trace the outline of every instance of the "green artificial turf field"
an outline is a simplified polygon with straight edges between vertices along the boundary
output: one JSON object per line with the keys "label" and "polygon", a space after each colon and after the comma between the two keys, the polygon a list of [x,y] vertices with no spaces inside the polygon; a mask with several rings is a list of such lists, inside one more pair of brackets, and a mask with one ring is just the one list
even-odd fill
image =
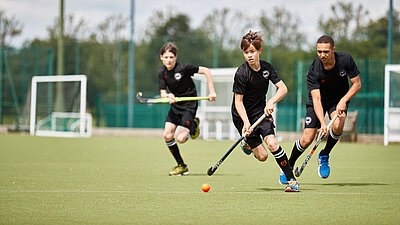
{"label": "green artificial turf field", "polygon": [[[215,164],[230,147],[234,141],[215,141],[191,140],[180,147],[184,160],[189,165],[190,175],[179,177],[169,177],[168,172],[176,165],[162,138],[93,137],[80,139],[33,137],[25,135],[0,135],[0,224],[202,224],[398,224],[400,217],[400,173],[400,145],[393,144],[387,147],[379,144],[338,143],[331,155],[331,176],[324,181],[317,174],[317,152],[313,157],[299,179],[301,193],[284,193],[284,186],[278,183],[279,168],[271,154],[266,162],[261,163],[252,156],[247,156],[237,147],[211,177],[206,175],[207,169]],[[282,146],[289,156],[293,142],[281,142]],[[209,183],[212,189],[207,193],[202,192],[201,187],[202,183]],[[296,162],[300,165],[306,154]],[[320,149],[326,144],[322,142]]]}

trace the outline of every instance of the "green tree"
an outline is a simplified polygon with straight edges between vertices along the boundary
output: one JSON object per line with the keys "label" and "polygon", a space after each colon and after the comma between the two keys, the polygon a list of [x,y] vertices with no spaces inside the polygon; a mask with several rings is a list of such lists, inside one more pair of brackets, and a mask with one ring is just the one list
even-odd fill
{"label": "green tree", "polygon": [[247,17],[244,13],[238,10],[234,11],[228,8],[224,8],[220,9],[215,9],[203,19],[202,23],[199,29],[206,34],[210,40],[214,40],[217,36],[218,40],[218,46],[223,49],[235,49],[239,46],[238,43],[240,37],[246,33],[251,25],[251,19]]}
{"label": "green tree", "polygon": [[365,24],[365,19],[369,12],[363,9],[361,3],[358,7],[354,8],[353,3],[350,2],[346,3],[340,1],[331,5],[332,17],[326,17],[326,15],[321,15],[319,19],[319,29],[323,32],[332,36],[335,40],[339,41],[354,40],[360,40],[364,38],[361,32],[362,28]]}
{"label": "green tree", "polygon": [[292,15],[292,13],[286,9],[282,7],[273,7],[273,11],[272,14],[262,10],[259,22],[260,20],[260,25],[265,35],[269,34],[272,41],[272,45],[280,48],[296,50],[304,47],[305,36],[299,30],[300,19],[296,16]]}
{"label": "green tree", "polygon": [[12,38],[13,38],[21,34],[23,27],[23,25],[14,17],[16,16],[8,17],[6,16],[5,11],[4,11],[0,9],[0,46],[3,47],[8,46],[11,42]]}
{"label": "green tree", "polygon": [[172,10],[166,12],[160,11],[155,12],[151,18],[145,32],[146,36],[136,45],[137,52],[135,56],[135,84],[137,85],[136,89],[144,92],[159,93],[158,88],[158,79],[157,75],[158,68],[162,66],[160,59],[159,50],[164,43],[171,41],[175,43],[179,48],[178,55],[178,60],[179,62],[210,67],[212,64],[212,41],[208,39],[205,33],[199,29],[195,30],[190,28],[190,19],[187,15],[180,13],[176,13]]}

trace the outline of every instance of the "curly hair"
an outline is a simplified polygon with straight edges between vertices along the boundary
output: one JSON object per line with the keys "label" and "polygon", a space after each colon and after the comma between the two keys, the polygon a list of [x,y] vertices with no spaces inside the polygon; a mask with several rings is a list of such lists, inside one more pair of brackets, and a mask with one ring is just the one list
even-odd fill
{"label": "curly hair", "polygon": [[252,45],[258,50],[260,50],[262,46],[262,42],[263,42],[262,38],[260,34],[260,32],[253,32],[250,30],[247,34],[243,36],[240,46],[243,51],[245,51],[251,45]]}

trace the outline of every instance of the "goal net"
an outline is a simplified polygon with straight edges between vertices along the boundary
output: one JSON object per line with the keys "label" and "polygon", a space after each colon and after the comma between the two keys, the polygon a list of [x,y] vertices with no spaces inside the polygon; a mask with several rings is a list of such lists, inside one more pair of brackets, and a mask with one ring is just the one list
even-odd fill
{"label": "goal net", "polygon": [[400,142],[400,65],[385,65],[385,89],[384,112],[384,145],[388,145],[390,141],[391,142]]}
{"label": "goal net", "polygon": [[[201,122],[200,125],[200,136],[204,139],[214,139],[218,140],[227,139],[233,140],[238,138],[239,134],[233,124],[231,113],[231,106],[233,98],[233,92],[232,92],[234,77],[237,68],[215,68],[210,70],[217,95],[216,101],[212,102],[204,101],[199,101],[199,108],[197,112],[197,117],[199,117]],[[195,74],[194,78],[199,96],[208,96],[209,93],[206,79],[204,75]],[[267,98],[268,100],[276,91],[276,87],[270,82]],[[275,117],[276,108],[273,116]]]}
{"label": "goal net", "polygon": [[92,119],[90,114],[86,112],[86,99],[87,77],[84,75],[63,75],[61,76],[34,76],[32,79],[31,89],[30,120],[30,134],[40,136],[69,137],[91,137]]}

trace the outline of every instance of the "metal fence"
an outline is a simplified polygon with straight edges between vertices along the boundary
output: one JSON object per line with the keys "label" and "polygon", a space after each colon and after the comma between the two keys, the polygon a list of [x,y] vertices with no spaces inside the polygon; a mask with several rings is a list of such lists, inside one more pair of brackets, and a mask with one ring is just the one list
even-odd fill
{"label": "metal fence", "polygon": [[[0,124],[15,124],[20,125],[23,117],[26,117],[24,110],[29,103],[26,99],[29,91],[31,76],[36,75],[46,75],[53,74],[54,57],[52,48],[34,47],[17,50],[13,49],[1,49],[0,60]],[[362,82],[362,89],[352,100],[350,104],[350,111],[359,110],[357,129],[358,133],[383,134],[384,104],[384,67],[386,63],[386,59],[366,59],[355,59],[360,72],[360,78]],[[300,120],[305,116],[305,104],[307,100],[306,73],[311,61],[300,61],[294,66],[292,76],[288,79],[293,79],[293,87],[289,87],[289,94],[278,104],[277,125],[279,131],[300,131],[301,127]],[[120,87],[106,93],[91,93],[94,97],[89,108],[93,116],[94,126],[127,127],[127,96]],[[134,106],[134,127],[147,128],[162,128],[169,108],[168,104],[141,105],[136,102]],[[86,59],[78,54],[68,57],[69,63],[65,66],[72,71],[79,70],[80,64],[89,63]],[[94,74],[89,74],[88,84],[88,94],[92,86],[90,78]],[[75,52],[79,52],[79,45],[71,45]],[[116,71],[113,67],[108,71]],[[156,95],[159,93],[146,93]],[[121,71],[121,67],[116,70]]]}

